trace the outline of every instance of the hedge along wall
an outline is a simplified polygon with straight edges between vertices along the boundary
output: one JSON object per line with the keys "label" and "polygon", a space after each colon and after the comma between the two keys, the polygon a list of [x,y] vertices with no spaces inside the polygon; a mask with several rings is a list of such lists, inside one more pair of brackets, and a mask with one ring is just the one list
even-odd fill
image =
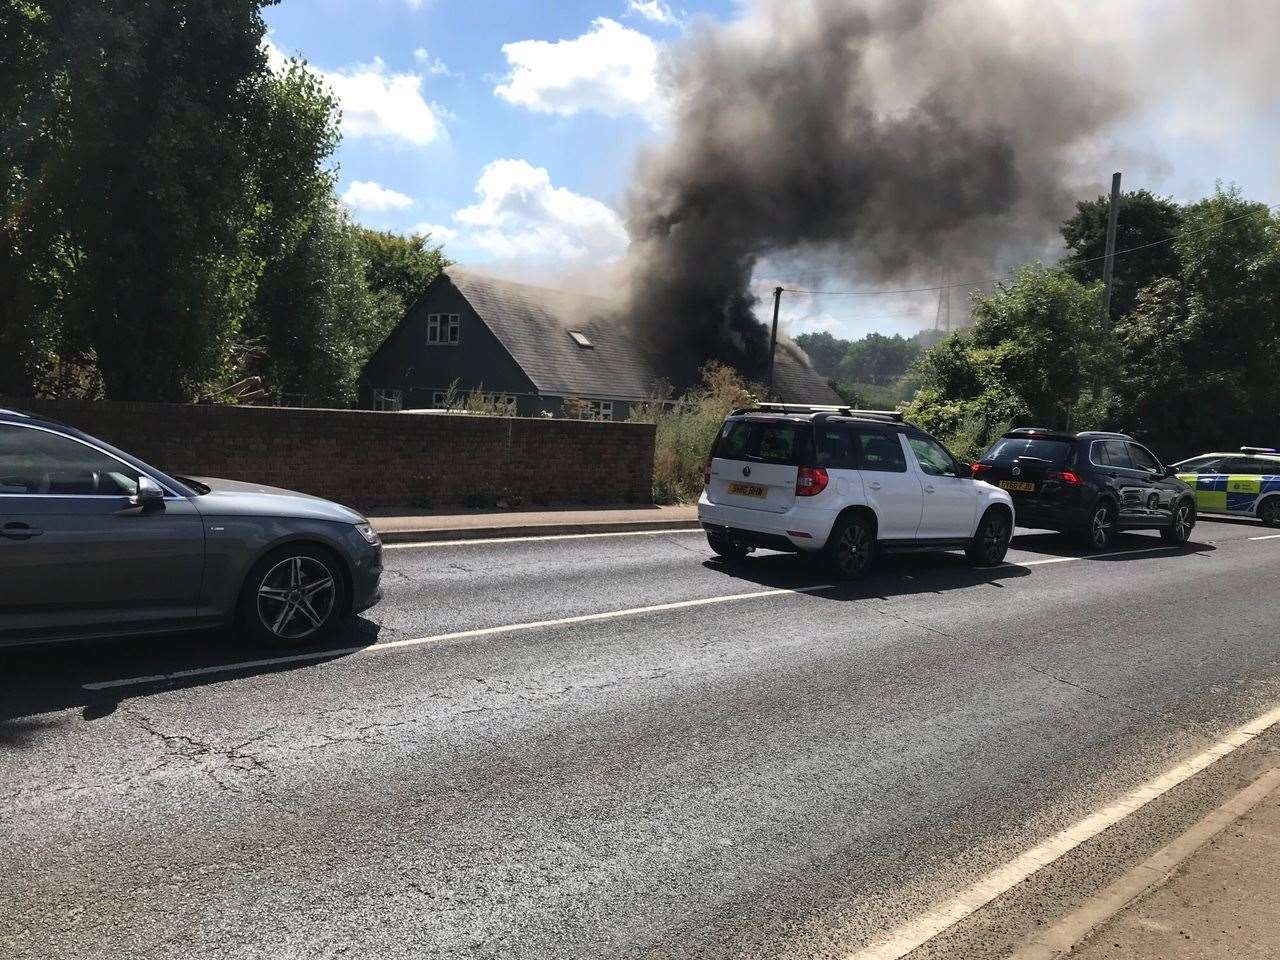
{"label": "hedge along wall", "polygon": [[638,503],[651,503],[655,428],[651,424],[265,407],[0,398],[0,405],[59,420],[118,447],[165,472],[241,480],[288,488],[362,508]]}

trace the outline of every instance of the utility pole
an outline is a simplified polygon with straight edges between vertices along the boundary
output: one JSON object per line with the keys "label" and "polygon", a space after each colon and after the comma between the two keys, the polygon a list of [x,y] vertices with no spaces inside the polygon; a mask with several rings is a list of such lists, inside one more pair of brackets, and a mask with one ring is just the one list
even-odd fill
{"label": "utility pole", "polygon": [[779,286],[774,289],[774,298],[768,381],[768,395],[771,400],[774,395],[774,369],[777,339],[780,304],[783,288]]}
{"label": "utility pole", "polygon": [[1120,196],[1121,172],[1115,172],[1112,179],[1103,276],[1103,286],[1102,320],[1105,329],[1110,329],[1110,309],[1112,296],[1114,261],[1116,244]]}

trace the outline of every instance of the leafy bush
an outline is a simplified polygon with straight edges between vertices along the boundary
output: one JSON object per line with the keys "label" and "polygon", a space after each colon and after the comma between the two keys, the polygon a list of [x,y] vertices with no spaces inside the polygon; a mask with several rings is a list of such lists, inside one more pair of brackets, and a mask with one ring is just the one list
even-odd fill
{"label": "leafy bush", "polygon": [[755,404],[764,393],[763,387],[746,382],[734,369],[712,360],[701,368],[702,384],[677,399],[670,399],[670,390],[659,390],[648,402],[634,406],[629,419],[634,422],[654,423],[656,427],[654,482],[654,500],[659,503],[684,503],[696,500],[702,489],[703,470],[714,440],[726,416],[734,409]]}

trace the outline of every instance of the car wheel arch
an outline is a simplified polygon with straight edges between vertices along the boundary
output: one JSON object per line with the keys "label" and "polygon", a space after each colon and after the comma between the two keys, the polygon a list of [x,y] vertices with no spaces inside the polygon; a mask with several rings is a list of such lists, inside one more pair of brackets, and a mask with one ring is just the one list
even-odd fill
{"label": "car wheel arch", "polygon": [[1271,501],[1280,501],[1280,491],[1273,491],[1259,497],[1254,509],[1254,515],[1260,517],[1263,511],[1264,505]]}
{"label": "car wheel arch", "polygon": [[855,504],[846,507],[837,515],[832,524],[832,532],[836,529],[842,521],[849,517],[856,516],[861,516],[869,520],[872,526],[873,539],[878,539],[879,521],[878,515],[874,508],[867,504]]}

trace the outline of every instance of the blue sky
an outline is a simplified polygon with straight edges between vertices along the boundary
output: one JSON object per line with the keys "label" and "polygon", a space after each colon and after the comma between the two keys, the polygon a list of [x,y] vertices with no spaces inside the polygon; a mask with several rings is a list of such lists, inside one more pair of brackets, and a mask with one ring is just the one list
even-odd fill
{"label": "blue sky", "polygon": [[[621,257],[627,242],[620,212],[637,148],[663,141],[665,100],[657,78],[660,59],[698,17],[724,22],[747,15],[740,0],[522,0],[284,0],[266,11],[273,54],[300,55],[326,76],[344,104],[339,191],[356,218],[371,226],[405,231],[430,229],[460,263],[527,279],[582,276]],[[1200,17],[1213,17],[1209,0],[1133,0],[1125,5],[1079,0],[1109,12],[1098,28],[1128,38],[1139,60],[1148,46],[1161,48],[1143,67],[1142,108],[1125,129],[1091,150],[1099,167],[1096,192],[1103,192],[1112,169],[1125,169],[1126,188],[1143,186],[1184,199],[1204,195],[1218,179],[1239,183],[1251,198],[1280,202],[1280,103],[1269,80],[1277,19],[1270,0],[1236,0],[1266,20],[1261,39],[1246,36],[1247,14],[1232,21],[1238,31],[1203,40]],[[925,297],[794,303],[783,313],[792,330],[823,329],[851,337],[876,329],[909,333],[932,322],[936,298]],[[1029,0],[984,0],[1007,7]]]}

